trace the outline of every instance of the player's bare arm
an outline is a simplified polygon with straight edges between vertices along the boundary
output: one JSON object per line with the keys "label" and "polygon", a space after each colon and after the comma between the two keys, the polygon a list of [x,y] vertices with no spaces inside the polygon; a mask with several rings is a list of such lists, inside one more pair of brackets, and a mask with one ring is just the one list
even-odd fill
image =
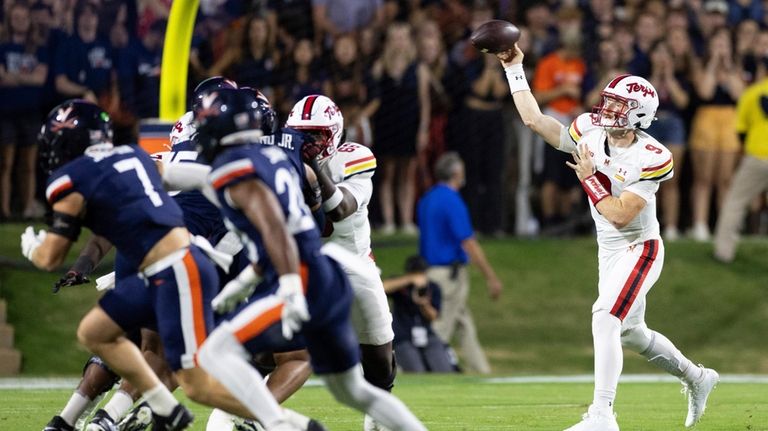
{"label": "player's bare arm", "polygon": [[314,162],[313,166],[318,168],[315,171],[320,186],[323,202],[323,206],[326,214],[331,221],[336,222],[343,220],[356,212],[359,205],[357,201],[353,195],[342,187],[338,187]]}
{"label": "player's bare arm", "polygon": [[80,215],[86,203],[82,194],[74,192],[58,201],[53,206],[53,219],[52,228],[45,234],[44,238],[37,248],[31,251],[28,257],[35,266],[46,271],[52,271],[62,265],[71,246],[76,240],[80,230]]}
{"label": "player's bare arm", "polygon": [[[599,190],[599,180],[595,179],[595,169],[593,161],[585,144],[582,144],[577,151],[572,152],[574,163],[566,162],[567,165],[574,170],[580,182],[585,185],[589,194],[591,199],[597,198],[595,205],[596,209],[610,222],[618,229],[622,228],[629,224],[642,210],[646,204],[646,200],[634,193],[624,190],[618,198],[607,194],[603,196]],[[589,190],[593,178],[596,182],[593,187],[598,187],[597,196],[593,197]]]}
{"label": "player's bare arm", "polygon": [[112,249],[112,244],[105,238],[95,234],[90,237],[81,251],[77,259],[64,276],[59,279],[54,285],[53,292],[56,293],[63,287],[69,287],[91,282],[88,277],[105,256]]}
{"label": "player's bare arm", "polygon": [[545,115],[541,112],[539,105],[529,88],[522,67],[524,55],[516,43],[514,50],[496,54],[505,70],[515,105],[525,125],[538,134],[549,144],[555,148],[560,148],[561,131],[565,126],[553,117]]}
{"label": "player's bare arm", "polygon": [[226,193],[235,207],[240,208],[260,233],[270,259],[278,274],[297,274],[299,270],[298,250],[292,235],[287,231],[285,219],[279,203],[274,195],[264,183],[256,179],[241,182],[227,188]]}

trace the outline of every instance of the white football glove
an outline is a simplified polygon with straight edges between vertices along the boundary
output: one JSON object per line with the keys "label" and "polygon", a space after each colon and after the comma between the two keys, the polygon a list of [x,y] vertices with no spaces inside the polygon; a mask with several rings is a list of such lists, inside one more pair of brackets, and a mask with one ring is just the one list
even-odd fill
{"label": "white football glove", "polygon": [[218,295],[212,300],[211,304],[215,311],[219,313],[226,313],[233,310],[240,303],[247,300],[254,291],[256,287],[262,278],[255,272],[253,265],[248,265],[236,278],[227,283]]}
{"label": "white football glove", "polygon": [[301,277],[297,274],[286,274],[279,277],[279,286],[276,294],[284,303],[283,309],[281,314],[282,324],[282,333],[285,339],[291,340],[294,334],[300,331],[303,323],[310,319],[307,302],[303,291]]}
{"label": "white football glove", "polygon": [[32,260],[32,256],[34,252],[43,242],[47,234],[45,230],[40,229],[36,235],[33,226],[28,226],[22,234],[21,237],[21,245],[22,253],[27,259]]}

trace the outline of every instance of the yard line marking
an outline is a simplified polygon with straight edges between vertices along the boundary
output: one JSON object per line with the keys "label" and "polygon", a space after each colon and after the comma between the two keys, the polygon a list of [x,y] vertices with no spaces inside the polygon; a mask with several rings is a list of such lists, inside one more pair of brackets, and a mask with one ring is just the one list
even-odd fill
{"label": "yard line marking", "polygon": [[[481,379],[480,382],[491,384],[519,384],[542,383],[594,383],[594,377],[591,373],[582,375],[558,376],[531,376],[509,377],[496,377]],[[629,374],[620,376],[620,383],[672,383],[679,382],[679,378],[666,374]],[[742,374],[726,374],[720,376],[720,383],[739,383],[762,384],[768,384],[768,375]]]}

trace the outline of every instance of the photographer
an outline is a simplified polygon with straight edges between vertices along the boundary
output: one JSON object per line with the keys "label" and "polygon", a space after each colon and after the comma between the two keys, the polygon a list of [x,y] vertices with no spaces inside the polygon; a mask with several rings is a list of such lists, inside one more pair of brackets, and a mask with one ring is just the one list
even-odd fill
{"label": "photographer", "polygon": [[385,291],[393,300],[393,327],[395,335],[394,342],[395,357],[400,368],[406,372],[455,372],[454,367],[444,344],[431,328],[431,322],[438,316],[441,300],[440,290],[438,285],[428,280],[426,276],[427,263],[419,256],[411,256],[405,261],[405,275],[389,279],[383,281]]}

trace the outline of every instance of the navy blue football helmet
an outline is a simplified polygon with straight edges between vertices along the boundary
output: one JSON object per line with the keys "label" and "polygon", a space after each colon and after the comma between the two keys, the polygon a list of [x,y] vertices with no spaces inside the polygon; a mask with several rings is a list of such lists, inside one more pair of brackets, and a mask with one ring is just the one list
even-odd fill
{"label": "navy blue football helmet", "polygon": [[[200,153],[210,163],[225,145],[236,145],[246,143],[251,139],[263,136],[262,125],[263,111],[259,102],[252,91],[243,91],[239,89],[214,89],[202,93],[200,102],[194,111],[194,121],[197,132],[195,139]],[[233,133],[250,131],[259,132],[245,139],[222,143],[222,139]]]}
{"label": "navy blue football helmet", "polygon": [[202,81],[194,88],[193,93],[192,110],[194,111],[200,102],[202,94],[208,91],[216,89],[237,89],[238,85],[233,81],[221,76],[213,76]]}
{"label": "navy blue football helmet", "polygon": [[38,138],[40,167],[47,176],[61,166],[83,154],[89,146],[102,143],[112,143],[113,132],[111,119],[107,113],[98,106],[88,101],[79,99],[72,99],[64,102],[51,110],[41,128]]}
{"label": "navy blue football helmet", "polygon": [[264,94],[257,89],[250,87],[240,87],[241,90],[251,92],[255,97],[259,104],[259,108],[262,112],[262,125],[261,129],[265,135],[272,135],[278,130],[278,121],[277,114],[269,101]]}

